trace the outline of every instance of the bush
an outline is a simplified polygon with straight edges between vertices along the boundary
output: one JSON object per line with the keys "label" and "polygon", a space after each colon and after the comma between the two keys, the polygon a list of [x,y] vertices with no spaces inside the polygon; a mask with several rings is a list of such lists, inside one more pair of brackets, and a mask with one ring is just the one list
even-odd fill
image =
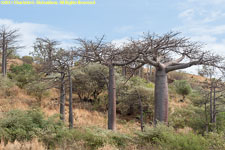
{"label": "bush", "polygon": [[[0,137],[7,143],[8,141],[13,142],[16,140],[19,141],[29,141],[33,139],[34,138],[38,138],[42,141],[49,147],[54,147],[57,142],[59,142],[63,138],[59,138],[61,133],[62,130],[63,132],[63,126],[62,122],[54,117],[53,117],[46,119],[44,115],[41,111],[37,110],[32,110],[25,111],[17,110],[13,110],[4,114],[0,120]],[[51,142],[54,141],[56,142]]]}
{"label": "bush", "polygon": [[89,64],[89,65],[74,72],[74,79],[73,81],[74,85],[73,89],[75,93],[79,95],[80,100],[87,100],[91,99],[92,100],[99,101],[99,96],[106,88],[106,81],[105,77],[107,76],[108,70],[106,67],[98,64]]}
{"label": "bush", "polygon": [[219,133],[221,134],[211,132],[205,135],[205,140],[206,138],[208,142],[207,142],[209,146],[210,150],[224,150],[225,148],[225,141],[224,143],[225,139],[225,134],[223,133]]}
{"label": "bush", "polygon": [[137,134],[140,139],[140,145],[143,145],[151,143],[153,145],[158,147],[158,149],[169,150],[208,150],[208,147],[207,142],[201,135],[197,135],[192,133],[183,134],[177,133],[175,131],[172,127],[168,127],[162,124],[158,124],[155,128],[151,127],[146,128],[145,132],[138,132]]}
{"label": "bush", "polygon": [[32,64],[33,62],[33,57],[29,56],[23,56],[22,59],[23,62],[27,64]]}
{"label": "bush", "polygon": [[39,139],[39,141],[43,142],[48,149],[55,149],[57,145],[57,147],[63,147],[67,149],[72,146],[76,143],[78,144],[83,142],[83,146],[85,146],[85,149],[97,149],[107,144],[118,147],[125,147],[126,145],[131,139],[130,137],[125,135],[107,130],[96,128],[81,128],[69,129],[64,126],[63,122],[60,121],[58,116],[54,116],[47,118],[44,115],[44,113],[37,109],[32,110],[25,111],[17,110],[13,110],[9,112],[3,114],[3,115],[0,119],[0,137],[5,143],[17,141],[21,142],[26,141],[30,141],[35,138]]}
{"label": "bush", "polygon": [[48,82],[35,82],[36,81],[29,83],[25,86],[25,90],[26,89],[28,94],[34,96],[37,100],[39,104],[39,106],[41,106],[42,98],[47,96],[49,95],[49,91],[46,89]]}
{"label": "bush", "polygon": [[190,84],[188,84],[186,80],[176,80],[174,84],[176,89],[176,92],[181,95],[183,96],[183,100],[184,100],[186,95],[190,94],[192,90]]}
{"label": "bush", "polygon": [[10,73],[9,71],[8,76],[9,78],[14,80],[17,81],[16,85],[20,87],[21,88],[22,88],[27,84],[31,82],[36,79],[36,73],[33,68],[32,65],[28,64],[25,64],[21,65],[12,65],[10,68]]}
{"label": "bush", "polygon": [[15,90],[14,92],[12,87],[16,86],[15,85],[15,83],[13,81],[6,77],[4,77],[0,75],[0,94],[1,92],[2,96],[7,97],[12,95],[12,94],[16,95],[17,94]]}

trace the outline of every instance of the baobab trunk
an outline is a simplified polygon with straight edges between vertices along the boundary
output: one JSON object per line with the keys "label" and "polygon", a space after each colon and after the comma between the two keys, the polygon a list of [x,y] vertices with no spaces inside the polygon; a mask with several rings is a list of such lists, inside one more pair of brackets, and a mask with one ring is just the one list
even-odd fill
{"label": "baobab trunk", "polygon": [[5,76],[6,74],[6,64],[7,66],[6,61],[6,54],[7,56],[6,51],[5,42],[5,38],[3,34],[3,39],[2,52],[2,75]]}
{"label": "baobab trunk", "polygon": [[[210,91],[210,123],[213,123],[213,82],[211,79],[211,84]],[[210,80],[211,78],[210,76]]]}
{"label": "baobab trunk", "polygon": [[124,65],[122,68],[122,74],[125,78],[126,77],[127,71],[127,69]]}
{"label": "baobab trunk", "polygon": [[108,94],[109,98],[108,107],[108,129],[112,130],[116,130],[116,89],[115,76],[114,67],[113,65],[109,65],[109,81]]}
{"label": "baobab trunk", "polygon": [[5,51],[3,49],[2,54],[2,75],[5,76],[6,75],[5,66]]}
{"label": "baobab trunk", "polygon": [[213,90],[214,94],[213,92],[213,123],[216,123],[216,88],[214,84]]}
{"label": "baobab trunk", "polygon": [[143,109],[142,100],[139,93],[138,94],[138,90],[137,92],[139,101],[140,109],[140,115],[141,129],[142,133],[144,131],[144,127],[143,116]]}
{"label": "baobab trunk", "polygon": [[69,69],[68,73],[69,81],[69,128],[73,128],[73,114],[72,99],[72,84],[71,73]]}
{"label": "baobab trunk", "polygon": [[155,81],[155,111],[154,124],[157,124],[158,120],[160,122],[168,123],[168,89],[167,74],[165,70],[166,69],[162,69],[156,68]]}
{"label": "baobab trunk", "polygon": [[63,73],[61,74],[61,78],[60,93],[60,118],[63,122],[65,119],[65,74]]}

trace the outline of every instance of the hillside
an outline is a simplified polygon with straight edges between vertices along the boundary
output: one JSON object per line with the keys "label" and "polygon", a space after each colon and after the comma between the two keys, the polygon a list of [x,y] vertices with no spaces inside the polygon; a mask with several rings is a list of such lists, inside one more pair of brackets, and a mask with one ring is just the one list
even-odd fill
{"label": "hillside", "polygon": [[[119,86],[120,88],[118,99],[119,103],[117,113],[117,131],[113,133],[107,130],[107,109],[104,108],[107,94],[106,89],[99,95],[100,103],[80,100],[79,96],[74,91],[73,96],[73,104],[74,126],[74,130],[68,130],[69,106],[68,100],[66,101],[65,116],[65,125],[60,125],[54,121],[48,121],[44,124],[41,124],[48,118],[56,115],[58,121],[59,107],[59,89],[51,88],[47,90],[47,94],[42,97],[41,101],[35,95],[30,93],[26,87],[19,87],[20,80],[1,78],[0,104],[1,118],[0,125],[2,129],[0,133],[2,140],[0,149],[5,150],[18,149],[30,149],[34,150],[39,149],[88,149],[109,150],[124,149],[128,150],[157,149],[163,149],[166,147],[169,149],[184,149],[191,150],[216,149],[222,149],[225,147],[224,136],[221,131],[220,134],[214,133],[207,134],[205,139],[201,134],[205,134],[202,130],[203,123],[201,119],[200,113],[204,112],[201,106],[197,106],[194,99],[198,99],[199,95],[193,87],[199,85],[207,79],[203,77],[180,72],[175,72],[170,74],[168,78],[171,82],[169,85],[169,119],[170,127],[160,125],[155,128],[152,126],[153,114],[153,97],[151,96],[153,92],[154,84],[147,82],[144,78],[135,77],[131,79],[126,87],[132,91],[132,87],[134,83],[140,86],[140,92],[143,92],[143,98],[147,100],[142,102],[148,107],[144,108],[145,117],[144,115],[145,132],[141,132],[140,115],[138,108],[139,104],[134,101],[135,97],[123,91],[123,86]],[[174,85],[175,80],[185,80],[190,83],[193,89],[192,93],[183,100],[181,95],[177,94]],[[30,139],[24,135],[32,134],[26,129],[33,130],[33,127],[27,127],[26,122],[24,125],[24,119],[20,120],[21,114],[28,115],[26,118],[33,117],[39,120],[37,125],[44,126],[44,133],[41,132],[36,135],[36,127]],[[10,60],[11,63],[15,62],[19,65],[23,65],[20,60]],[[8,127],[10,123],[13,123],[12,131]],[[82,82],[76,81],[76,73],[73,78],[77,84]],[[43,119],[39,111],[43,112],[45,117]],[[123,99],[124,94],[128,95],[127,99]],[[5,118],[8,114],[13,119]],[[122,77],[118,71],[117,78]],[[20,113],[13,113],[18,110]],[[17,126],[17,122],[22,125]],[[19,129],[14,131],[14,128]],[[47,128],[52,126],[54,128]],[[121,100],[125,101],[124,104]],[[83,84],[78,86],[84,86]]]}

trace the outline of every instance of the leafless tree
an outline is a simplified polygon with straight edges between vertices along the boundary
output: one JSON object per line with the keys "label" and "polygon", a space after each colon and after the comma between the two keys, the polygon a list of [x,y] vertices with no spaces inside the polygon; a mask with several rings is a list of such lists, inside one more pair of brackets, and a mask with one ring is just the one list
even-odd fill
{"label": "leafless tree", "polygon": [[222,58],[220,56],[214,55],[208,51],[203,51],[201,45],[197,43],[192,42],[188,39],[184,37],[179,37],[180,33],[170,32],[163,35],[152,34],[148,33],[143,36],[140,40],[133,40],[131,41],[133,45],[132,47],[133,51],[137,51],[140,55],[140,56],[137,62],[151,65],[155,67],[155,109],[155,117],[154,122],[156,125],[157,121],[168,123],[168,88],[167,73],[173,71],[180,69],[184,69],[190,67],[194,65],[204,65],[202,64],[211,65],[216,65],[220,62]]}
{"label": "leafless tree", "polygon": [[[78,39],[79,43],[81,44],[81,48],[78,50],[79,56],[83,57],[83,59],[87,62],[97,62],[108,67],[109,69],[109,75],[108,94],[109,98],[108,105],[108,129],[112,130],[116,130],[116,93],[115,72],[115,66],[125,66],[130,64],[134,62],[138,57],[139,56],[133,53],[135,52],[130,52],[130,48],[126,46],[122,47],[117,47],[111,43],[104,43],[103,41],[103,37],[100,39],[95,40],[97,41],[91,41],[82,39]],[[142,63],[139,67],[143,65]]]}
{"label": "leafless tree", "polygon": [[[60,119],[64,121],[65,119],[65,108],[66,88],[66,78],[68,74],[68,62],[69,60],[67,56],[66,57],[67,53],[64,50],[57,47],[59,44],[59,42],[54,40],[51,40],[47,38],[37,38],[35,43],[34,44],[34,52],[32,52],[32,54],[34,57],[37,64],[40,64],[39,72],[41,72],[45,73],[45,78],[49,79],[47,76],[53,73],[60,74],[60,77],[57,76],[52,78],[54,78],[54,80],[59,81],[60,97]],[[55,87],[55,85],[52,86]]]}
{"label": "leafless tree", "polygon": [[[199,70],[199,74],[202,76],[207,77],[207,79],[203,84],[203,88],[204,86],[206,100],[205,101],[205,107],[206,125],[207,132],[208,130],[209,123],[214,126],[213,127],[209,129],[212,131],[216,126],[216,117],[219,112],[224,111],[223,107],[221,110],[221,106],[224,106],[225,90],[225,85],[223,81],[224,79],[224,73],[223,75],[224,69],[218,68],[217,68],[213,66],[203,66],[201,70]],[[209,102],[209,113],[207,107],[206,107]],[[209,114],[209,121],[208,122],[208,118],[207,114]]]}
{"label": "leafless tree", "polygon": [[4,26],[6,25],[2,25],[0,28],[0,48],[2,51],[2,75],[5,76],[7,72],[7,57],[14,51],[20,48],[22,48],[22,46],[19,46],[18,40],[19,36],[18,29],[12,29],[9,27]]}

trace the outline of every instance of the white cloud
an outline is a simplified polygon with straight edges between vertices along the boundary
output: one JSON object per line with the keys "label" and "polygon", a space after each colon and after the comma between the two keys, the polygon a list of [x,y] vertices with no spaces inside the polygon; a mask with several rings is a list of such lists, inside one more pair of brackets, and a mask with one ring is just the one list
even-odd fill
{"label": "white cloud", "polygon": [[184,11],[179,14],[179,18],[184,18],[190,20],[193,18],[194,14],[195,13],[193,9],[188,9]]}
{"label": "white cloud", "polygon": [[129,38],[128,37],[124,37],[124,38],[113,40],[112,43],[116,45],[118,47],[123,46],[121,45],[125,44],[129,42]]}
{"label": "white cloud", "polygon": [[26,47],[18,51],[18,52],[21,56],[28,55],[33,49],[32,47],[34,42],[37,37],[47,37],[51,39],[57,40],[62,42],[62,47],[67,48],[67,46],[72,46],[72,40],[77,37],[72,33],[63,31],[54,27],[44,24],[39,24],[28,22],[16,22],[12,20],[6,19],[0,19],[0,25],[5,25],[10,27],[13,28],[19,29],[19,31],[21,35],[20,39],[21,43],[21,45],[26,46]]}
{"label": "white cloud", "polygon": [[[220,55],[224,55],[225,49],[225,0],[184,0],[178,4],[178,9],[180,12],[178,16],[182,23],[179,27],[175,27],[174,30],[183,32],[184,36],[190,37],[191,40],[201,42],[206,45],[202,48],[205,50],[209,50]],[[197,73],[193,70],[197,68],[192,68],[187,70],[192,70],[193,73]]]}

